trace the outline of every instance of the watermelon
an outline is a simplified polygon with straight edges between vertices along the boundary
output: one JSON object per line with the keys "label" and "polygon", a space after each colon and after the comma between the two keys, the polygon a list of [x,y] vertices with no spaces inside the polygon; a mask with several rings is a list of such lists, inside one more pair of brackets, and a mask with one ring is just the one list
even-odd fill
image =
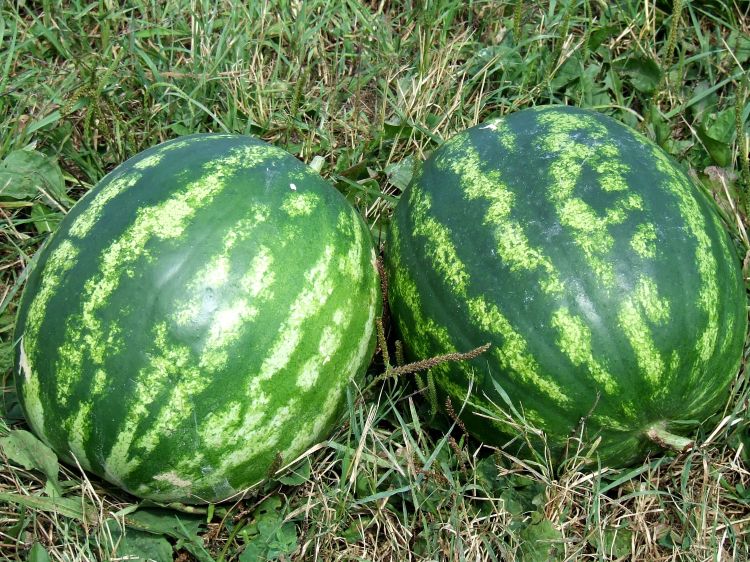
{"label": "watermelon", "polygon": [[350,380],[362,377],[374,350],[374,321],[380,306],[379,282],[370,232],[355,209],[327,182],[283,150],[246,135],[203,134],[178,138],[144,151],[116,168],[75,205],[36,257],[20,303],[15,330],[15,379],[24,411],[31,429],[66,461],[77,464],[138,496],[162,502],[219,502],[264,480],[272,469],[291,461],[329,433],[340,414]]}
{"label": "watermelon", "polygon": [[522,111],[473,127],[453,137],[427,159],[401,197],[390,226],[386,263],[391,311],[409,358],[420,359],[491,344],[489,351],[468,362],[443,364],[432,369],[441,404],[448,398],[472,434],[486,443],[530,454],[517,440],[518,427],[508,415],[513,409],[544,436],[553,456],[559,459],[571,435],[583,434],[589,444],[599,437],[598,459],[612,466],[624,466],[643,458],[657,444],[683,449],[690,442],[682,436],[719,409],[738,371],[747,327],[745,292],[739,258],[714,204],[664,151],[636,132],[603,114],[575,108],[549,106]]}

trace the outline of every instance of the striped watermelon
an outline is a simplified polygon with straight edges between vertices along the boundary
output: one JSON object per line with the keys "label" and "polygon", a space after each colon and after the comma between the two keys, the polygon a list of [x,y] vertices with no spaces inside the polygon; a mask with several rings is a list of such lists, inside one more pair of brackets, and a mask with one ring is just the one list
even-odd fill
{"label": "striped watermelon", "polygon": [[356,211],[323,179],[283,150],[246,136],[212,134],[183,137],[146,150],[115,169],[74,207],[38,255],[21,300],[15,332],[15,376],[26,417],[33,430],[61,456],[144,498],[192,503],[220,501],[264,479],[280,458],[289,462],[329,432],[341,412],[348,381],[363,375],[374,348],[374,320],[380,305],[375,255],[368,229]]}
{"label": "striped watermelon", "polygon": [[[388,243],[389,300],[396,323],[411,358],[421,358],[493,344],[488,352],[469,362],[446,364],[434,369],[436,388],[459,411],[472,381],[473,391],[462,415],[470,431],[487,443],[501,446],[514,432],[499,410],[508,410],[500,388],[526,419],[545,432],[551,449],[556,456],[584,418],[588,438],[601,437],[598,454],[607,465],[624,465],[642,458],[655,442],[683,448],[689,440],[678,437],[718,410],[739,367],[747,325],[745,291],[738,256],[712,202],[661,149],[632,130],[599,113],[566,107],[546,107],[524,111],[463,131],[433,153],[403,195],[393,217]],[[479,415],[493,413],[494,421]]]}

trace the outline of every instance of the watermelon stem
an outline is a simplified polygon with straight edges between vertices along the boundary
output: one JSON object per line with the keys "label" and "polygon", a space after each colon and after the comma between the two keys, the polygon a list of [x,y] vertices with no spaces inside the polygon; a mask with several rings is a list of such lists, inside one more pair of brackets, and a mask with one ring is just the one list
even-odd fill
{"label": "watermelon stem", "polygon": [[686,452],[694,446],[693,440],[667,431],[664,422],[660,422],[651,426],[646,432],[647,437],[662,448],[669,449],[679,452]]}

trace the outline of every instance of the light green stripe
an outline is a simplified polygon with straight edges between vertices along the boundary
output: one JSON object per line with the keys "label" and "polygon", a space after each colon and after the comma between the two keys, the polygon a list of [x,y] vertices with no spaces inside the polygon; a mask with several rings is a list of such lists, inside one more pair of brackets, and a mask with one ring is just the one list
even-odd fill
{"label": "light green stripe", "polygon": [[164,154],[163,152],[157,152],[141,159],[133,164],[132,168],[139,170],[144,170],[152,168],[156,166],[163,160]]}
{"label": "light green stripe", "polygon": [[251,261],[247,273],[242,277],[239,285],[242,293],[214,312],[209,323],[210,327],[207,339],[201,351],[200,367],[215,372],[225,367],[229,357],[227,350],[237,341],[250,321],[256,318],[259,312],[258,305],[269,300],[272,296],[271,288],[275,279],[275,274],[271,269],[273,262],[273,258],[268,248],[262,246]]}
{"label": "light green stripe", "polygon": [[516,148],[516,138],[514,132],[507,124],[506,118],[498,118],[490,121],[480,128],[492,130],[504,148],[509,152],[515,152]]}
{"label": "light green stripe", "polygon": [[70,229],[71,235],[82,238],[86,236],[100,217],[102,209],[113,199],[137,183],[142,177],[142,172],[158,165],[167,153],[188,146],[194,140],[186,140],[182,141],[174,141],[157,147],[151,155],[142,158],[132,164],[131,169],[125,169],[120,176],[107,181],[105,185],[97,191],[92,191],[86,194],[86,198],[91,194],[95,193],[91,202],[82,214],[77,217]]}
{"label": "light green stripe", "polygon": [[308,216],[312,213],[319,202],[320,198],[317,194],[310,192],[295,192],[286,197],[282,204],[281,209],[290,217]]}
{"label": "light green stripe", "polygon": [[[305,391],[309,390],[317,381],[323,366],[328,363],[341,346],[344,336],[344,329],[343,324],[344,318],[343,309],[338,309],[326,326],[322,328],[317,348],[319,353],[311,355],[300,368],[296,383],[298,387]],[[352,301],[348,301],[346,309],[350,309]]]}
{"label": "light green stripe", "polygon": [[[293,304],[287,321],[281,328],[268,357],[263,363],[259,373],[251,378],[247,395],[252,402],[252,407],[246,407],[244,416],[240,416],[236,406],[231,404],[223,411],[205,420],[199,428],[199,434],[209,442],[222,436],[225,443],[227,439],[244,444],[233,453],[223,458],[220,466],[213,469],[200,484],[218,487],[228,486],[221,476],[254,455],[273,447],[280,440],[283,426],[290,417],[296,406],[296,399],[277,409],[270,419],[265,415],[264,406],[268,404],[269,398],[260,388],[261,382],[266,381],[287,365],[301,338],[300,326],[309,318],[316,315],[326,303],[332,290],[329,271],[333,261],[333,247],[327,246],[318,262],[306,273],[307,284]],[[179,481],[199,469],[203,460],[200,454],[193,458],[183,461],[169,477],[165,476],[165,482]],[[156,442],[146,441],[138,444],[151,451]],[[176,399],[179,403],[179,397],[172,394],[169,403]],[[217,476],[210,476],[215,473],[222,481],[216,481]],[[186,487],[181,493],[190,492]],[[207,364],[204,369],[211,367]]]}
{"label": "light green stripe", "polygon": [[[348,323],[344,310],[351,310],[351,300],[347,299],[345,307],[335,310],[327,326],[323,328],[318,345],[318,354],[308,359],[303,366],[296,384],[305,390],[309,390],[317,381],[321,369],[339,349],[345,337],[353,334],[352,324],[356,319],[356,315],[350,315]],[[347,377],[354,376],[356,371],[365,361],[374,330],[375,316],[380,295],[378,283],[371,283],[367,304],[368,316],[358,342],[346,363],[344,371]],[[339,260],[339,269],[347,275],[355,286],[361,283],[363,278],[362,263],[362,251],[364,246],[363,233],[358,215],[353,210],[348,214],[351,221],[353,233],[352,242],[346,255]],[[375,270],[376,257],[374,251],[371,247],[369,265]]]}
{"label": "light green stripe", "polygon": [[[607,129],[594,118],[580,115],[566,115],[550,112],[539,112],[538,121],[546,126],[548,131],[543,137],[543,148],[554,154],[550,167],[551,182],[549,192],[562,225],[570,228],[573,241],[582,251],[589,265],[604,286],[611,287],[614,283],[614,271],[609,256],[615,241],[609,230],[610,225],[621,224],[634,212],[643,209],[642,199],[635,193],[624,193],[602,217],[584,200],[573,195],[585,165],[591,167],[598,175],[598,185],[604,192],[627,192],[628,186],[625,176],[628,170],[622,163],[617,145],[606,141]],[[592,141],[586,144],[576,141],[576,133],[582,129]]]}
{"label": "light green stripe", "polygon": [[412,349],[413,354],[419,358],[428,358],[432,353],[427,342],[431,340],[435,341],[438,347],[446,353],[456,351],[446,328],[437,324],[432,318],[426,317],[417,286],[410,274],[410,270],[403,265],[401,259],[401,235],[397,224],[394,220],[391,224],[391,235],[389,239],[390,251],[390,258],[393,266],[391,272],[393,278],[389,288],[394,294],[412,314],[413,322],[402,322],[400,316],[395,316],[404,340]]}
{"label": "light green stripe", "polygon": [[[241,444],[231,453],[223,457],[223,460],[219,467],[215,467],[217,474],[225,474],[229,467],[235,466],[246,461],[259,451],[266,447],[258,447],[259,443],[248,442],[253,434],[260,429],[271,429],[274,423],[266,415],[265,407],[270,401],[269,397],[260,392],[252,401],[251,407],[244,401],[244,415],[231,404],[214,418],[207,419],[200,427],[199,433],[204,439],[213,440],[221,439],[223,443],[231,442]],[[286,418],[290,414],[288,409],[279,408],[276,412]],[[277,417],[275,421],[277,428],[275,434],[277,441],[281,418]],[[192,472],[192,466],[183,466],[186,473]],[[219,424],[216,428],[211,426],[208,422],[214,422]],[[216,432],[222,431],[221,436]],[[266,433],[266,438],[270,437]]]}
{"label": "light green stripe", "polygon": [[[138,372],[135,377],[135,390],[133,399],[129,401],[129,413],[124,426],[120,431],[105,463],[104,468],[108,478],[117,483],[140,464],[141,457],[130,458],[130,451],[139,423],[150,413],[150,406],[158,396],[172,387],[167,407],[161,410],[159,418],[141,440],[139,444],[154,446],[171,421],[182,420],[185,412],[189,411],[186,392],[190,390],[194,391],[210,382],[211,377],[204,375],[192,362],[189,347],[176,345],[167,339],[168,329],[164,322],[155,327],[154,339],[156,350],[149,365]],[[175,385],[174,380],[180,381]]]}
{"label": "light green stripe", "polygon": [[645,276],[641,276],[632,292],[625,300],[618,315],[618,321],[626,336],[636,356],[639,368],[654,389],[663,390],[667,388],[666,381],[679,363],[679,356],[673,355],[670,359],[669,367],[665,365],[665,361],[655,344],[653,333],[649,323],[663,326],[668,324],[670,316],[670,308],[668,300],[659,296],[657,287],[653,280]]}
{"label": "light green stripe", "polygon": [[[175,323],[180,326],[188,326],[197,321],[203,314],[204,299],[203,294],[207,287],[219,291],[225,290],[230,280],[231,259],[234,247],[239,243],[250,239],[254,236],[256,227],[266,221],[269,215],[268,209],[260,205],[253,205],[245,216],[230,227],[224,237],[221,252],[214,255],[209,261],[187,285],[187,294],[195,294],[194,298],[177,306],[173,316]],[[267,247],[262,246],[254,257],[247,271],[240,280],[240,287],[244,294],[229,306],[216,311],[218,321],[222,315],[225,324],[232,322],[237,323],[243,318],[249,319],[255,316],[253,301],[263,290],[267,290],[274,280],[274,273],[269,269],[273,260]],[[221,331],[221,323],[215,327]],[[214,333],[214,339],[219,336]]]}
{"label": "light green stripe", "polygon": [[[726,283],[730,295],[733,292],[738,284],[744,287],[742,280],[742,271],[737,256],[731,251],[730,244],[732,244],[731,240],[727,234],[725,228],[719,218],[718,213],[711,213],[711,217],[714,228],[717,234],[720,238],[719,246],[721,247],[722,260],[731,273],[731,280]],[[734,342],[735,323],[737,317],[734,313],[730,312],[721,317],[724,323],[722,330],[723,335],[719,353],[724,356],[729,346]],[[744,306],[746,302],[743,297],[742,301]]]}
{"label": "light green stripe", "polygon": [[593,355],[590,329],[580,318],[572,314],[566,306],[555,311],[552,318],[552,326],[558,330],[558,347],[570,360],[576,366],[584,365],[592,377],[608,396],[620,392],[620,386],[615,379],[602,364],[597,361]]}
{"label": "light green stripe", "polygon": [[414,226],[414,234],[426,239],[425,250],[431,261],[433,269],[446,279],[455,293],[462,295],[466,293],[468,280],[468,275],[464,269],[451,240],[450,233],[446,227],[438,222],[431,214],[431,199],[429,195],[417,188],[416,184],[412,185],[410,197],[411,213]]}
{"label": "light green stripe", "polygon": [[82,213],[74,221],[70,229],[70,234],[75,237],[82,238],[86,236],[94,225],[100,218],[103,208],[113,199],[137,183],[141,178],[141,174],[133,171],[127,171],[122,175],[110,181],[96,193],[92,200]]}
{"label": "light green stripe", "polygon": [[[438,272],[451,281],[453,293],[458,297],[468,300],[469,311],[473,322],[487,332],[497,335],[502,343],[494,352],[500,359],[503,366],[512,370],[524,381],[535,386],[550,397],[555,403],[562,404],[569,402],[569,398],[552,378],[539,372],[539,367],[532,355],[528,352],[527,343],[495,305],[486,302],[482,296],[468,298],[467,286],[469,278],[452,242],[447,228],[430,216],[431,202],[429,195],[422,192],[418,201],[414,192],[416,186],[412,186],[412,209],[417,208],[412,214],[415,234],[420,235],[424,238],[425,252],[433,258],[433,265]],[[446,352],[453,351],[453,345]]]}
{"label": "light green stripe", "polygon": [[240,278],[239,286],[249,299],[256,299],[262,297],[268,301],[274,296],[271,291],[271,287],[276,278],[276,274],[272,268],[274,260],[270,250],[264,246],[260,246],[258,253],[253,259],[247,273]]}
{"label": "light green stripe", "polygon": [[[59,290],[65,274],[75,266],[80,252],[69,240],[65,239],[51,253],[44,266],[39,287],[29,307],[24,328],[23,341],[27,366],[31,374],[33,370],[33,363],[36,359],[37,349],[37,342],[42,324],[49,310],[49,304],[52,298]],[[70,384],[70,382],[60,378],[57,372],[56,384]],[[37,404],[39,421],[43,420],[41,404]],[[43,424],[36,428],[38,433],[43,434]],[[38,380],[36,380],[36,392],[38,392]],[[34,397],[30,394],[29,398],[32,402]],[[36,375],[32,376],[36,379]]]}
{"label": "light green stripe", "polygon": [[657,287],[653,279],[646,276],[641,276],[635,288],[634,294],[635,300],[638,304],[648,320],[653,323],[663,325],[667,323],[670,315],[670,305],[668,300],[659,296]]}
{"label": "light green stripe", "polygon": [[49,303],[53,296],[58,292],[64,276],[76,264],[80,251],[67,239],[63,239],[48,258],[44,266],[39,287],[28,309],[24,329],[24,338],[26,354],[33,359],[36,352],[37,340],[41,326],[49,310]]}
{"label": "light green stripe", "polygon": [[[164,433],[172,430],[184,420],[184,412],[189,410],[191,397],[203,391],[215,379],[212,375],[225,367],[228,357],[226,349],[240,337],[247,322],[257,315],[256,305],[268,297],[274,276],[266,274],[272,260],[267,248],[261,248],[251,262],[249,270],[239,285],[247,291],[235,300],[231,306],[217,310],[208,339],[204,345],[198,364],[193,360],[189,348],[172,344],[167,339],[167,328],[165,324],[157,326],[155,337],[156,352],[152,358],[151,365],[137,376],[137,380],[147,377],[153,381],[161,381],[156,387],[150,384],[138,385],[134,402],[138,404],[150,404],[161,388],[161,383],[168,380],[164,375],[170,373],[170,364],[179,366],[179,380],[165,401],[169,406],[162,409],[150,428],[135,445],[149,452],[153,450]],[[121,433],[108,465],[114,473],[119,466],[123,477],[139,465],[139,461],[134,459],[122,462],[128,455],[137,428],[136,424],[128,424]],[[132,418],[139,419],[146,414],[146,410],[139,410]],[[205,275],[205,270],[198,277]]]}
{"label": "light green stripe", "polygon": [[153,482],[149,485],[140,485],[139,490],[143,495],[150,494],[154,494],[150,497],[158,501],[161,497],[165,500],[176,497],[185,497],[191,494],[193,487],[193,483],[189,476],[187,478],[182,476],[175,470],[159,474],[153,476]]}
{"label": "light green stripe", "polygon": [[341,379],[338,384],[332,385],[323,402],[319,410],[320,414],[305,423],[295,438],[286,449],[283,456],[287,462],[294,460],[292,455],[296,456],[302,453],[305,446],[311,442],[315,443],[327,437],[321,434],[326,424],[330,422],[330,418],[338,412],[338,407],[344,397],[347,381]]}
{"label": "light green stripe", "polygon": [[[248,457],[265,453],[275,454],[279,452],[286,463],[303,452],[304,447],[311,442],[318,442],[322,437],[321,432],[330,421],[331,416],[335,414],[343,396],[347,383],[346,378],[338,378],[330,388],[325,398],[317,410],[318,414],[307,421],[299,420],[302,425],[296,428],[297,436],[287,447],[280,449],[279,444],[286,434],[286,429],[299,407],[299,398],[293,398],[285,405],[277,409],[271,418],[249,411],[243,420],[239,418],[239,404],[222,415],[211,419],[216,426],[216,430],[211,437],[225,443],[228,435],[233,435],[232,440],[239,445],[236,450],[223,458],[221,463],[192,486],[195,487],[210,487],[216,490],[225,490],[228,484],[223,476],[247,462]],[[175,474],[188,478],[202,465],[194,459],[186,459],[178,465]],[[202,434],[208,437],[209,427],[206,423],[206,431]]]}
{"label": "light green stripe", "polygon": [[234,433],[240,424],[243,403],[239,401],[232,401],[225,405],[223,409],[219,411],[210,412],[206,417],[204,422],[201,426],[200,431],[201,441],[210,448],[215,449],[222,449],[226,447],[227,439],[230,432]]}
{"label": "light green stripe", "polygon": [[[269,247],[260,246],[237,285],[240,290],[236,296],[227,303],[212,312],[208,337],[202,349],[200,367],[217,371],[224,367],[229,358],[226,350],[241,335],[243,327],[257,316],[259,304],[272,298],[272,287],[276,277],[272,267],[274,260]],[[230,272],[232,252],[237,243],[251,239],[255,234],[255,228],[267,220],[269,212],[264,206],[256,205],[249,209],[247,215],[231,226],[224,237],[222,253],[215,255],[208,263],[187,285],[187,293],[197,296],[177,307],[173,317],[176,324],[182,326],[189,326],[205,315],[203,294],[207,286],[219,292],[226,291],[237,292],[234,285],[230,288]]]}
{"label": "light green stripe", "polygon": [[[223,457],[216,474],[226,474],[234,468],[246,463],[248,459],[267,451],[278,452],[278,445],[287,430],[287,425],[299,409],[299,398],[292,398],[288,403],[275,409],[270,417],[265,415],[258,417],[251,413],[245,420],[241,429],[236,436],[237,449]],[[191,470],[195,464],[189,461]],[[306,439],[310,439],[311,435],[305,435]],[[193,471],[188,470],[188,474]]]}
{"label": "light green stripe", "polygon": [[[352,241],[346,254],[340,257],[338,266],[340,271],[349,277],[349,278],[355,285],[361,283],[365,274],[362,267],[362,255],[363,249],[370,245],[365,243],[362,222],[357,212],[352,208],[347,212],[343,212],[339,218],[338,230],[346,230],[348,233],[348,238]],[[347,221],[350,223],[350,227],[343,229],[340,224]],[[376,268],[374,260],[371,267]]]}
{"label": "light green stripe", "polygon": [[636,232],[633,236],[630,243],[631,248],[640,256],[643,258],[654,258],[656,255],[656,240],[657,236],[655,227],[653,223],[641,223],[636,228]]}
{"label": "light green stripe", "polygon": [[[330,420],[330,416],[318,415],[298,428],[297,436],[287,448],[280,449],[279,444],[285,436],[286,428],[298,409],[299,399],[293,398],[285,405],[278,408],[270,418],[255,409],[248,409],[244,417],[240,416],[241,404],[237,402],[230,404],[228,409],[220,414],[209,416],[201,435],[208,443],[225,444],[229,435],[233,435],[233,441],[237,446],[235,450],[222,458],[218,466],[206,466],[204,459],[199,456],[181,460],[173,471],[154,477],[160,480],[161,493],[166,496],[171,493],[185,494],[196,488],[212,488],[218,496],[225,496],[241,491],[232,489],[226,477],[236,468],[246,463],[248,458],[265,453],[281,453],[284,461],[290,461],[299,454],[307,443],[319,440],[321,431]],[[330,390],[320,407],[320,412],[334,413],[346,386],[346,380],[340,380]],[[203,470],[206,475],[196,481],[191,479],[198,470]],[[144,485],[141,493],[153,493],[154,486]]]}
{"label": "light green stripe", "polygon": [[97,273],[84,284],[82,314],[73,317],[68,323],[65,340],[60,352],[61,358],[57,366],[58,380],[58,401],[66,405],[72,383],[78,380],[83,369],[84,350],[89,354],[94,365],[101,365],[107,356],[117,352],[123,341],[115,326],[104,326],[97,316],[100,309],[106,307],[123,278],[127,278],[128,274],[134,263],[143,258],[150,259],[147,248],[150,239],[173,239],[182,236],[191,221],[202,208],[208,206],[223,189],[226,181],[237,169],[258,166],[263,162],[284,154],[281,150],[266,146],[251,145],[235,148],[226,157],[213,160],[204,166],[205,175],[187,185],[184,189],[165,201],[156,205],[139,209],[132,225],[103,251]]}
{"label": "light green stripe", "polygon": [[196,142],[204,142],[208,138],[220,138],[226,135],[203,135],[205,136],[191,138],[187,139],[175,140],[164,143],[155,147],[150,155],[139,159],[132,164],[132,168],[141,171],[147,170],[158,166],[166,155],[170,152],[187,147]]}
{"label": "light green stripe", "polygon": [[[629,167],[621,161],[620,153],[616,144],[610,143],[606,143],[597,147],[597,156],[593,167],[599,175],[600,185],[605,192],[622,191],[627,191],[629,188],[625,177],[629,170]],[[604,132],[604,128],[599,132]]]}
{"label": "light green stripe", "polygon": [[[380,287],[378,283],[373,283],[371,287],[368,304],[368,315],[363,332],[360,338],[359,342],[346,365],[346,371],[351,376],[355,375],[354,371],[362,366],[367,358],[366,356],[370,348],[375,328],[375,316],[379,307],[379,303],[381,298]],[[373,268],[375,268],[376,257],[374,249],[371,249],[371,263]]]}
{"label": "light green stripe", "polygon": [[[140,464],[139,458],[131,459],[129,454],[140,420],[148,414],[150,405],[158,395],[169,387],[171,379],[178,379],[165,402],[171,406],[162,410],[150,429],[136,444],[150,452],[155,448],[161,435],[181,423],[184,411],[188,410],[190,397],[202,391],[212,381],[208,370],[221,368],[226,358],[210,352],[220,348],[222,343],[238,337],[238,329],[218,330],[208,337],[204,360],[215,359],[216,363],[205,361],[203,365],[195,365],[188,347],[171,344],[167,338],[168,329],[165,323],[156,326],[154,339],[156,350],[149,365],[137,374],[135,396],[131,403],[132,412],[118,436],[105,465],[105,470],[109,478],[118,483]],[[175,198],[180,201],[197,199],[206,206],[223,186],[222,180],[231,173],[232,167],[242,164],[249,166],[257,165],[269,156],[268,148],[263,146],[234,152],[229,158],[212,163],[209,179],[197,180]],[[239,240],[250,235],[252,227],[264,221],[268,210],[259,206],[252,206],[245,217],[232,227],[224,239],[224,249],[228,253]],[[269,265],[266,252],[261,251],[256,256],[247,274],[239,284],[244,290],[256,296],[272,283],[274,276],[267,276],[259,283],[258,278]],[[228,281],[228,254],[221,254],[199,273],[196,280],[218,288]],[[133,249],[122,257],[124,261],[132,261],[145,253],[145,243],[151,235],[164,236],[152,231],[153,225],[136,221],[135,230],[141,235],[128,234],[140,243],[122,245]],[[174,220],[167,227],[172,236],[178,236],[186,227],[189,216],[180,214],[184,223]],[[222,308],[217,314],[226,316],[225,321],[237,323],[238,319]],[[252,307],[243,304],[239,316],[252,316]],[[188,304],[177,316],[189,314],[191,308]],[[114,279],[119,283],[118,272],[107,270]],[[88,308],[97,309],[88,303],[84,307],[84,314]],[[91,331],[100,327],[92,322]],[[197,206],[191,209],[193,213],[198,210]],[[113,291],[114,287],[105,285]]]}
{"label": "light green stripe", "polygon": [[[633,431],[634,427],[630,424],[623,423],[622,419],[594,413],[590,418],[599,425],[604,428],[622,431]],[[631,408],[635,406],[630,401],[629,405]],[[632,416],[631,419],[636,420],[636,416]]]}
{"label": "light green stripe", "polygon": [[77,411],[71,423],[64,424],[65,428],[68,433],[68,443],[69,449],[79,463],[84,469],[91,470],[92,464],[88,457],[85,447],[85,441],[91,431],[91,417],[92,401],[88,400],[77,405]]}
{"label": "light green stripe", "polygon": [[681,216],[686,223],[690,234],[695,238],[697,243],[695,259],[701,281],[698,297],[698,306],[705,312],[707,319],[696,346],[700,357],[692,370],[691,382],[698,382],[704,373],[704,368],[710,360],[717,346],[719,333],[719,300],[717,273],[717,264],[703,214],[692,192],[693,188],[690,183],[675,167],[667,155],[657,147],[652,147],[659,171],[668,177],[662,186],[674,195],[678,201]]}
{"label": "light green stripe", "polygon": [[26,419],[37,435],[45,442],[49,444],[45,431],[45,423],[44,408],[40,393],[40,381],[29,362],[24,343],[24,336],[19,340],[19,366],[23,381],[22,388],[24,408],[26,415]]}
{"label": "light green stripe", "polygon": [[269,380],[277,373],[287,367],[294,352],[300,344],[304,332],[301,328],[304,323],[318,314],[326,304],[334,289],[330,272],[335,251],[333,246],[328,245],[324,249],[318,261],[305,273],[306,285],[301,291],[290,308],[288,316],[278,331],[278,335],[262,364],[259,373],[250,380],[247,396],[252,400],[260,391],[260,385],[264,382]]}
{"label": "light green stripe", "polygon": [[498,172],[492,171],[487,173],[482,170],[482,160],[467,136],[453,141],[453,146],[462,156],[438,161],[438,167],[448,167],[460,178],[461,188],[469,200],[482,199],[490,203],[482,223],[493,229],[499,256],[511,271],[534,271],[541,270],[544,276],[540,282],[542,288],[546,293],[564,293],[564,285],[550,259],[538,248],[532,247],[521,224],[510,217],[515,195],[502,181]]}
{"label": "light green stripe", "polygon": [[481,297],[469,299],[467,304],[472,318],[480,328],[491,333],[499,334],[502,339],[502,345],[493,348],[493,353],[499,360],[502,367],[517,375],[523,382],[539,390],[550,398],[556,405],[565,406],[571,403],[571,399],[554,379],[540,373],[540,369],[533,355],[529,353],[527,343],[523,337],[515,330],[507,319],[494,304],[488,303]]}
{"label": "light green stripe", "polygon": [[618,324],[625,334],[636,356],[639,368],[651,386],[656,387],[664,382],[662,378],[665,371],[664,361],[655,345],[650,329],[643,316],[639,311],[634,298],[626,298],[618,315]]}

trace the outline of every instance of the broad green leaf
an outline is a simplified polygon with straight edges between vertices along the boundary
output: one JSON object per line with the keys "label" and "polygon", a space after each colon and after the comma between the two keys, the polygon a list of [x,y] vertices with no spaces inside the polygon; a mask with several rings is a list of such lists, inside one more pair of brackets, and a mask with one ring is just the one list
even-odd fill
{"label": "broad green leaf", "polygon": [[697,83],[691,92],[692,96],[700,99],[690,106],[687,111],[694,118],[700,118],[705,113],[715,110],[718,100],[718,95],[714,92],[710,92],[712,85],[706,81],[702,81]]}
{"label": "broad green leaf", "polygon": [[550,85],[553,90],[558,90],[576,80],[580,79],[582,72],[581,60],[576,56],[572,56],[565,61],[558,70],[551,81]]}
{"label": "broad green leaf", "polygon": [[35,542],[30,550],[28,555],[27,562],[50,562],[50,556],[46,550],[39,542]]}
{"label": "broad green leaf", "polygon": [[596,548],[598,553],[610,558],[625,558],[631,554],[631,544],[633,532],[626,528],[615,529],[611,528],[606,528],[601,534],[597,533],[588,541],[592,546]]}
{"label": "broad green leaf", "polygon": [[664,148],[668,153],[677,158],[681,158],[695,143],[694,141],[687,139],[675,139],[671,138],[666,141]]}
{"label": "broad green leaf", "polygon": [[212,558],[205,549],[200,534],[204,521],[204,517],[179,513],[167,509],[145,508],[128,514],[123,517],[126,526],[132,529],[156,535],[165,535],[177,540],[177,547],[186,549],[200,562],[211,562]]}
{"label": "broad green leaf", "polygon": [[610,102],[610,97],[606,89],[601,83],[599,76],[603,65],[593,63],[586,66],[581,75],[579,89],[583,95],[582,100],[582,105],[586,107],[597,106],[607,106]]}
{"label": "broad green leaf", "polygon": [[184,125],[180,123],[172,123],[169,128],[176,134],[182,136],[192,134],[194,131]]}
{"label": "broad green leaf", "polygon": [[75,498],[49,497],[30,496],[0,492],[0,501],[25,506],[35,510],[56,513],[65,517],[82,521],[91,522],[96,520],[98,511],[94,506],[79,497]]}
{"label": "broad green leaf", "polygon": [[69,208],[73,201],[66,195],[63,175],[56,161],[42,153],[35,150],[17,150],[8,154],[0,164],[0,197],[10,198],[22,200],[32,200],[41,195],[42,199],[51,206],[55,206],[55,202]]}
{"label": "broad green leaf", "polygon": [[291,522],[282,523],[281,520],[273,521],[268,519],[258,524],[259,533],[247,542],[245,548],[239,558],[240,562],[254,562],[258,560],[276,560],[283,556],[287,559],[297,548],[297,536],[296,525]]}
{"label": "broad green leaf", "polygon": [[647,115],[650,122],[653,128],[657,144],[663,147],[670,136],[671,131],[668,123],[664,118],[656,105],[652,105],[648,114]]}
{"label": "broad green leaf", "polygon": [[34,204],[31,209],[30,216],[36,230],[40,233],[50,233],[55,231],[63,217],[62,213],[50,209],[44,205],[40,204]]}
{"label": "broad green leaf", "polygon": [[341,537],[348,543],[355,543],[362,540],[364,535],[364,529],[366,529],[368,525],[365,521],[361,521],[358,519],[354,519],[348,527],[341,533]]}
{"label": "broad green leaf", "polygon": [[730,33],[728,43],[739,63],[744,63],[750,60],[750,37],[736,30],[734,30]]}
{"label": "broad green leaf", "polygon": [[589,36],[588,44],[588,48],[594,51],[605,41],[611,37],[615,36],[619,31],[618,26],[612,26],[599,27],[592,30]]}
{"label": "broad green leaf", "polygon": [[503,508],[512,515],[517,516],[521,516],[526,510],[523,503],[520,499],[515,491],[511,489],[502,492],[499,496],[503,503]]}
{"label": "broad green leaf", "polygon": [[666,526],[666,528],[662,530],[663,534],[655,533],[658,538],[656,543],[668,549],[673,550],[679,547],[682,541],[682,538],[676,530],[670,526]]}
{"label": "broad green leaf", "polygon": [[696,130],[698,136],[704,146],[712,159],[718,166],[723,167],[729,166],[731,162],[731,146],[729,143],[718,140],[710,136],[702,126],[698,126]]}
{"label": "broad green leaf", "polygon": [[633,57],[621,64],[620,70],[629,77],[631,83],[635,89],[643,93],[650,94],[654,92],[660,83],[663,75],[662,71],[658,64],[651,57]]}
{"label": "broad green leaf", "polygon": [[58,481],[59,464],[56,454],[45,444],[28,431],[22,430],[12,430],[8,435],[0,439],[0,447],[8,459],[28,470],[38,470],[45,474],[59,494],[60,492]]}
{"label": "broad green leaf", "polygon": [[282,556],[287,557],[297,549],[297,536],[296,525],[291,522],[285,522],[282,512],[282,500],[277,496],[271,496],[265,500],[258,506],[253,514],[253,520],[242,534],[246,537],[246,545],[239,558],[240,562],[248,562],[258,560],[275,560]]}
{"label": "broad green leaf", "polygon": [[131,528],[150,533],[159,535],[163,534],[178,539],[191,541],[200,540],[199,534],[203,521],[202,517],[191,516],[180,514],[170,510],[149,508],[147,509],[140,509],[123,517],[125,524]]}
{"label": "broad green leaf", "polygon": [[286,485],[294,486],[301,485],[309,479],[311,472],[311,466],[309,458],[305,458],[300,464],[283,476],[279,477],[278,481]]}
{"label": "broad green leaf", "polygon": [[521,530],[520,534],[521,542],[519,560],[523,562],[546,562],[558,560],[562,560],[564,551],[562,534],[554,526],[551,522],[538,512],[534,512],[531,523]]}
{"label": "broad green leaf", "polygon": [[396,118],[383,122],[383,138],[387,140],[400,139],[408,139],[413,134],[414,128],[411,124]]}
{"label": "broad green leaf", "polygon": [[506,489],[507,485],[505,479],[500,476],[496,460],[494,456],[489,456],[477,461],[475,473],[479,486],[489,494],[500,493]]}
{"label": "broad green leaf", "polygon": [[174,557],[172,544],[162,535],[157,535],[146,532],[128,528],[122,529],[116,521],[111,519],[107,521],[114,547],[115,546],[112,558],[137,562],[172,562]]}
{"label": "broad green leaf", "polygon": [[414,167],[414,160],[413,156],[409,156],[396,163],[392,163],[385,167],[385,172],[390,182],[390,183],[402,191],[407,187],[413,177]]}
{"label": "broad green leaf", "polygon": [[706,134],[712,138],[722,142],[730,143],[736,132],[735,109],[732,107],[723,110],[715,114],[710,115],[703,123]]}

